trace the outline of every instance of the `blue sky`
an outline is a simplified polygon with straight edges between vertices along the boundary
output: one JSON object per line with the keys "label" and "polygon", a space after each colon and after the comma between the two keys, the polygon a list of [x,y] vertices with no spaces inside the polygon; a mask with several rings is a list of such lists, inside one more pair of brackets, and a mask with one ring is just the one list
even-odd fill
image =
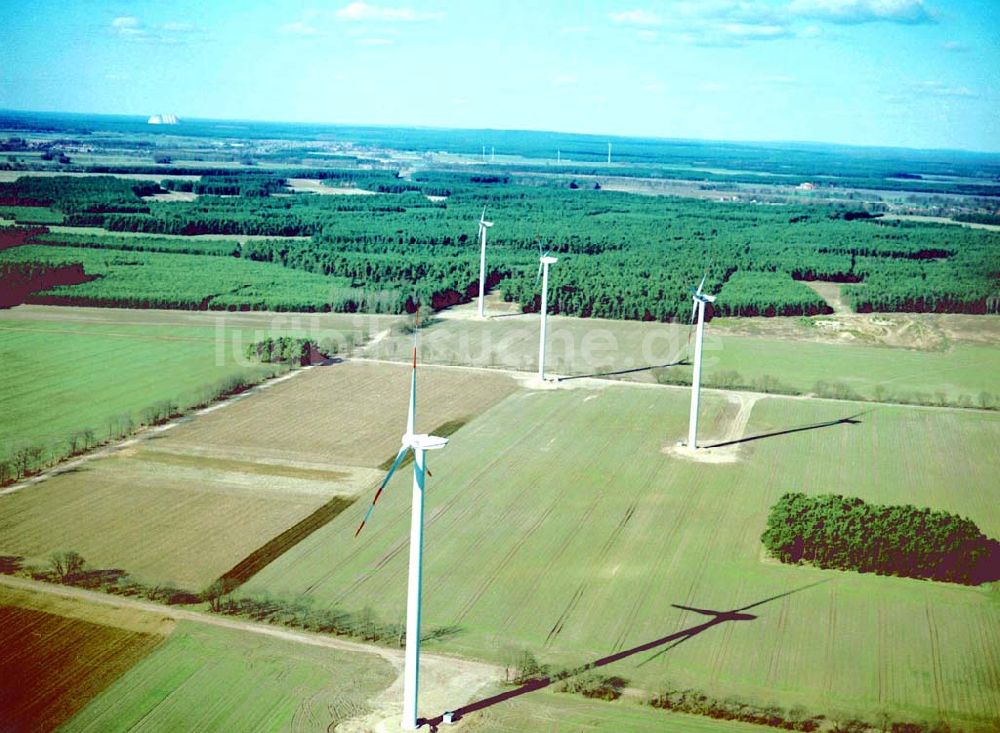
{"label": "blue sky", "polygon": [[0,108],[146,115],[163,111],[187,117],[397,125],[508,128],[727,140],[803,140],[854,144],[1000,151],[1000,0],[675,0],[619,2],[552,0],[415,0],[238,2],[173,0],[169,2],[0,0],[4,42],[0,49]]}

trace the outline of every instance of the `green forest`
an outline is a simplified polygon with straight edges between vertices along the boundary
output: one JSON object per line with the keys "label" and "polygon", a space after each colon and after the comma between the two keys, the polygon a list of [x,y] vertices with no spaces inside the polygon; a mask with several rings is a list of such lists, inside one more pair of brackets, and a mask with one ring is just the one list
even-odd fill
{"label": "green forest", "polygon": [[[503,174],[420,171],[407,177],[392,168],[308,171],[329,186],[361,187],[378,195],[322,195],[292,192],[286,184],[303,170],[209,170],[198,181],[166,178],[162,184],[104,176],[23,177],[0,185],[0,207],[26,222],[46,219],[23,214],[35,210],[63,218],[69,227],[33,231],[29,244],[0,252],[2,260],[82,266],[94,282],[42,291],[28,297],[36,302],[162,307],[403,312],[425,305],[438,310],[471,299],[478,285],[477,221],[484,205],[495,224],[488,236],[488,283],[527,311],[538,310],[537,256],[542,248],[560,258],[550,271],[549,311],[574,316],[663,321],[690,318],[689,289],[707,273],[706,290],[719,296],[713,313],[728,316],[779,316],[824,314],[830,307],[802,281],[821,280],[843,283],[846,300],[859,312],[898,311],[989,314],[1000,310],[1000,233],[952,225],[883,220],[877,212],[820,204],[769,205],[646,196],[554,184],[524,185]],[[156,201],[145,197],[169,189],[195,192],[195,201]]]}

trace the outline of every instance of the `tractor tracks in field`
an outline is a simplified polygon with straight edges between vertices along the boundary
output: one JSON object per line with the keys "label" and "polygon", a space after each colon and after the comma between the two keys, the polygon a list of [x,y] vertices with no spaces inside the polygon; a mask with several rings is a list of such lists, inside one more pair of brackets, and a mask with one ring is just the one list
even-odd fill
{"label": "tractor tracks in field", "polygon": [[555,510],[558,501],[550,505],[538,515],[526,531],[522,533],[513,545],[508,550],[501,559],[479,585],[475,591],[459,610],[455,623],[460,624],[489,588],[495,582],[497,577],[533,534]]}
{"label": "tractor tracks in field", "polygon": [[[547,648],[562,631],[566,622],[571,616],[590,585],[589,580],[582,580],[579,585],[555,623],[550,630],[543,645]],[[633,501],[627,508],[622,518],[611,532],[599,551],[594,564],[599,566],[606,558],[610,551],[617,543],[626,526],[632,518],[637,508],[637,502]],[[581,520],[581,525],[585,522],[596,507],[599,502],[595,501]]]}
{"label": "tractor tracks in field", "polygon": [[[452,519],[452,523],[459,521],[472,512],[478,511],[483,490],[477,494],[472,496],[458,492],[444,503],[430,512],[426,522],[425,528],[442,521],[441,517],[447,516],[451,509],[457,505],[462,507]],[[389,549],[369,572],[359,576],[341,591],[335,600],[335,604],[340,604],[353,594],[359,587],[376,576],[378,572],[409,546],[409,538],[408,534]],[[504,452],[498,451],[493,459],[481,465],[479,469],[469,480],[468,485],[477,485],[480,477],[496,471],[501,465]],[[309,585],[305,592],[308,593],[329,580],[337,572],[335,568]],[[344,557],[342,564],[348,565],[363,551],[364,547],[358,547]],[[527,486],[511,501],[512,506],[518,504],[533,487]],[[514,442],[514,446],[531,439],[530,433],[524,433]],[[478,541],[470,545],[470,552],[475,552],[482,540],[482,534]],[[433,593],[435,589],[429,586],[426,593]],[[496,521],[501,522],[504,517],[498,517]]]}
{"label": "tractor tracks in field", "polygon": [[945,709],[944,701],[945,697],[944,682],[942,678],[942,671],[939,634],[938,627],[929,602],[925,602],[925,613],[928,626],[928,633],[930,648],[930,663],[936,709],[940,712]]}
{"label": "tractor tracks in field", "polygon": [[[659,587],[660,579],[666,577],[662,570],[664,562],[675,561],[674,553],[654,552],[655,558],[652,566],[646,573],[641,589],[635,596],[620,625],[620,629],[612,647],[612,652],[617,653],[623,649],[628,641],[642,608],[653,590]],[[688,495],[680,503],[681,510],[674,516],[674,520],[669,530],[662,535],[663,544],[667,544],[676,536],[680,528],[687,520],[693,500],[690,488]],[[691,604],[709,553],[701,552],[697,570],[686,595],[685,604]]]}

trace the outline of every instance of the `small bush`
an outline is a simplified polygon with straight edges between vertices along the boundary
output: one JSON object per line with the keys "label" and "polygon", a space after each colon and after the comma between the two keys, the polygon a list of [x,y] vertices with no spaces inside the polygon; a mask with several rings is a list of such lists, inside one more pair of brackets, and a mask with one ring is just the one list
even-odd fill
{"label": "small bush", "polygon": [[592,674],[569,678],[560,686],[559,691],[580,694],[586,697],[610,701],[618,699],[627,685],[627,680],[617,676],[601,676]]}

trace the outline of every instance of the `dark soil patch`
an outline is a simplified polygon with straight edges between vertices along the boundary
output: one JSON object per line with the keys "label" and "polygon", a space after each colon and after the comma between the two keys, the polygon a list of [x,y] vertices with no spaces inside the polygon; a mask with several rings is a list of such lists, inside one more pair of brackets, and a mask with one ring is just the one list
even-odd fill
{"label": "dark soil patch", "polygon": [[353,497],[336,496],[305,518],[275,537],[242,560],[231,569],[222,575],[220,579],[228,589],[234,589],[246,582],[264,568],[283,554],[337,517],[341,513],[357,500]]}

